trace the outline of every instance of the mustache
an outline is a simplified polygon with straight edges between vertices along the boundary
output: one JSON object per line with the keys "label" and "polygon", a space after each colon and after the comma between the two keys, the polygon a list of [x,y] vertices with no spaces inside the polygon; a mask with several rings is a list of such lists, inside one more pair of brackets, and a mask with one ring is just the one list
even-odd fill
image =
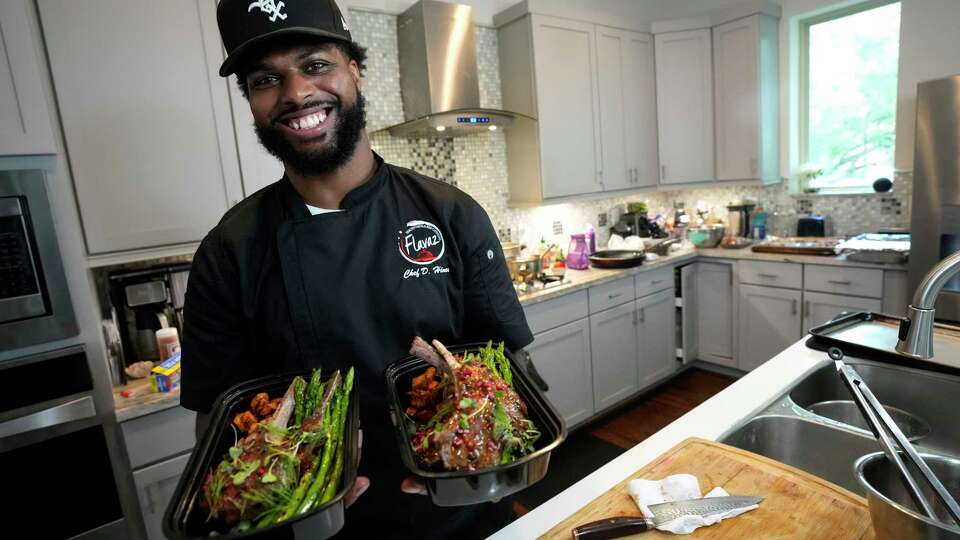
{"label": "mustache", "polygon": [[286,115],[309,109],[319,107],[326,107],[339,108],[340,104],[340,99],[326,99],[324,100],[314,100],[306,102],[298,106],[296,105],[286,107],[272,116],[271,121],[272,124],[283,123],[281,119]]}

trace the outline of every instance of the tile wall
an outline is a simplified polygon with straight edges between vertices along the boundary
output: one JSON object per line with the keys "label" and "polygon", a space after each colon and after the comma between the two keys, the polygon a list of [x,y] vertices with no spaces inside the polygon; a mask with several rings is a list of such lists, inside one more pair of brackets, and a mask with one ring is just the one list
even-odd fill
{"label": "tile wall", "polygon": [[[598,229],[598,244],[605,245],[607,238],[606,228],[623,212],[627,201],[646,201],[651,212],[666,213],[677,204],[714,211],[724,218],[728,202],[747,197],[757,200],[770,214],[769,233],[788,236],[795,228],[796,218],[811,211],[829,216],[833,235],[852,235],[881,228],[908,227],[911,195],[911,174],[905,173],[896,175],[894,191],[888,194],[802,197],[790,194],[785,184],[770,187],[748,186],[714,187],[671,191],[629,192],[614,196],[556,204],[535,208],[509,208],[505,142],[502,133],[494,132],[447,139],[400,139],[379,130],[403,121],[399,74],[395,15],[350,9],[351,26],[354,39],[368,48],[368,59],[363,88],[368,107],[368,129],[374,149],[390,162],[448,182],[467,192],[485,208],[503,240],[516,240],[522,223],[534,238],[542,237],[565,246],[571,232],[581,231],[587,222]],[[481,107],[501,108],[501,99],[496,30],[478,25],[476,31],[479,71]],[[602,225],[602,217],[607,218],[607,226]]]}

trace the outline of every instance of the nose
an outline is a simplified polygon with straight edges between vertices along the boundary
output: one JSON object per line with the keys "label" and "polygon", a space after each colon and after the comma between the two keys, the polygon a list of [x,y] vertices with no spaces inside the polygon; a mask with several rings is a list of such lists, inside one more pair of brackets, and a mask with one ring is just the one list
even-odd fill
{"label": "nose", "polygon": [[285,106],[300,106],[315,94],[316,89],[309,78],[300,73],[295,72],[284,78],[282,89],[282,98]]}

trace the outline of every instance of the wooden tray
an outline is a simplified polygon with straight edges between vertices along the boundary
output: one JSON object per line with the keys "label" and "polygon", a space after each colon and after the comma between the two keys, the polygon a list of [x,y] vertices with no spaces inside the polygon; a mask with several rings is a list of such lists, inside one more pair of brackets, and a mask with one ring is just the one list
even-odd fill
{"label": "wooden tray", "polygon": [[[731,446],[695,438],[688,438],[590,503],[540,537],[548,539],[570,539],[575,526],[603,518],[619,516],[639,516],[639,510],[627,492],[627,482],[636,478],[659,480],[671,474],[689,473],[697,476],[703,493],[720,485],[732,495],[749,495],[766,497],[759,508],[711,526],[698,529],[690,536],[698,538],[723,539],[768,538],[821,538],[874,539],[874,533],[865,499],[829,482],[787,465]],[[669,533],[651,531],[630,537],[642,540],[679,537]]]}

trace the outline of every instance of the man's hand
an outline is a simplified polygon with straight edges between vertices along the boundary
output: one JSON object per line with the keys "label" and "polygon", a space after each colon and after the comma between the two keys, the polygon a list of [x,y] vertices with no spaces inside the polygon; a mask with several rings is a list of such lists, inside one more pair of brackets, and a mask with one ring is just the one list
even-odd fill
{"label": "man's hand", "polygon": [[420,478],[411,476],[404,479],[401,484],[401,491],[408,494],[427,495],[428,492],[424,483]]}

